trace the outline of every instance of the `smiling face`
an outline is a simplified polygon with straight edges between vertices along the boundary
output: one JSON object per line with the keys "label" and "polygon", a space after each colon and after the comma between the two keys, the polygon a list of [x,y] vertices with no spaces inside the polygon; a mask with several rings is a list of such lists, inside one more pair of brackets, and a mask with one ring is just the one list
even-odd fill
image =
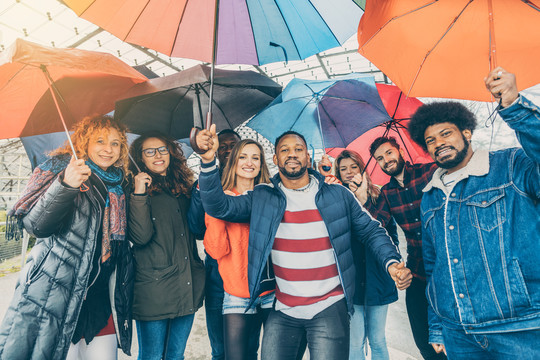
{"label": "smiling face", "polygon": [[274,156],[274,162],[278,167],[280,173],[290,180],[295,180],[301,178],[306,172],[310,159],[306,145],[300,137],[296,135],[288,135],[283,137],[277,145],[276,152]]}
{"label": "smiling face", "polygon": [[472,133],[470,130],[466,130],[460,131],[458,127],[453,123],[443,122],[427,127],[424,133],[424,138],[428,152],[437,165],[442,168],[447,169],[451,172],[455,171],[465,166],[468,162],[473,153],[470,144],[470,140]]}
{"label": "smiling face", "polygon": [[350,183],[353,177],[361,172],[361,170],[359,166],[353,159],[349,158],[343,158],[339,163],[339,165],[338,170],[343,183],[348,184]]}
{"label": "smiling face", "polygon": [[400,174],[403,170],[405,162],[399,149],[394,146],[391,143],[387,142],[382,144],[378,147],[374,153],[374,157],[383,172],[390,176],[396,176]]}
{"label": "smiling face", "polygon": [[[142,160],[149,171],[158,175],[165,176],[170,163],[170,153],[163,154],[157,149],[163,150],[163,146],[167,150],[167,146],[165,142],[157,138],[148,138],[143,142],[142,147]],[[148,156],[149,151],[144,150],[154,149],[154,156]]]}
{"label": "smiling face", "polygon": [[118,131],[112,127],[101,131],[90,138],[87,152],[89,159],[102,169],[106,170],[117,162],[120,157],[122,140]]}
{"label": "smiling face", "polygon": [[250,179],[254,179],[260,173],[261,167],[261,154],[259,149],[257,145],[253,144],[246,144],[242,149],[239,154],[238,159],[235,170],[237,177],[241,178]]}

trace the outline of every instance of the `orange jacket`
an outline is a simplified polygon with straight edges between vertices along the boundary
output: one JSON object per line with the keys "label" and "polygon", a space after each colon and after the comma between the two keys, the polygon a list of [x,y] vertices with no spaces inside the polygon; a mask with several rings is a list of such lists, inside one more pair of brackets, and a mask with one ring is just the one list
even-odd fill
{"label": "orange jacket", "polygon": [[[225,292],[238,297],[246,298],[250,298],[247,275],[248,261],[249,227],[249,223],[234,223],[228,222],[214,218],[206,214],[205,217],[206,230],[203,243],[206,251],[211,257],[217,260],[219,272],[223,280]],[[237,196],[238,194],[234,189],[233,191]]]}

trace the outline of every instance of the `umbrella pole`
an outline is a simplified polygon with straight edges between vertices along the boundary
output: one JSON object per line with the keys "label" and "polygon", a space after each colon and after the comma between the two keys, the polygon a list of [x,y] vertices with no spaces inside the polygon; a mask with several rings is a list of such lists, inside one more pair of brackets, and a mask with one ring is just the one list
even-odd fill
{"label": "umbrella pole", "polygon": [[45,65],[41,64],[40,67],[43,72],[48,83],[49,89],[61,120],[64,129],[75,159],[78,160],[78,158],[68,130],[61,110],[58,103],[55,92],[59,93]]}
{"label": "umbrella pole", "polygon": [[[214,76],[214,71],[216,58],[217,48],[217,39],[219,12],[219,0],[215,0],[215,9],[214,28],[213,41],[212,58],[210,78],[209,105],[208,111],[205,124],[205,129],[209,129],[212,124],[212,112],[213,98]],[[199,131],[195,126],[190,133],[190,143],[192,148],[196,153],[201,154],[207,152],[199,148],[196,142],[196,137]]]}

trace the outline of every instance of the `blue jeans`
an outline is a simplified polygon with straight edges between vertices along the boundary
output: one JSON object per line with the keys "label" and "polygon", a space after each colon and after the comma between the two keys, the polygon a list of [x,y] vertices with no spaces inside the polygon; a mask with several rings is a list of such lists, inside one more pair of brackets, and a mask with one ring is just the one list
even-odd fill
{"label": "blue jeans", "polygon": [[366,338],[369,339],[369,345],[372,351],[371,360],[389,360],[389,355],[386,343],[385,332],[385,328],[388,306],[389,305],[370,306],[354,305],[355,314],[351,317],[350,326],[350,349],[349,360],[365,360],[364,352],[365,348]]}
{"label": "blue jeans", "polygon": [[136,321],[139,349],[138,360],[161,360],[165,346],[165,340],[167,335],[167,331],[170,321],[170,327],[167,345],[167,352],[164,360],[183,360],[187,341],[191,330],[194,319],[194,314],[192,314],[171,319],[167,319],[154,321]]}
{"label": "blue jeans", "polygon": [[347,359],[349,354],[349,321],[346,301],[342,299],[308,320],[293,318],[278,311],[272,310],[264,326],[262,350],[262,360],[295,360],[299,351],[304,336],[306,337],[310,355],[310,360],[340,360]]}
{"label": "blue jeans", "polygon": [[225,356],[223,329],[223,317],[222,312],[224,295],[223,282],[219,273],[217,261],[207,254],[205,261],[206,276],[205,291],[205,305],[207,329],[211,347],[212,360],[224,360]]}
{"label": "blue jeans", "polygon": [[463,359],[468,360],[509,360],[513,359],[526,360],[536,360],[540,359],[540,329],[516,332],[512,332],[485,334],[466,334],[463,330],[451,329],[443,326],[442,330],[443,334],[444,344],[448,355],[448,359],[457,360]]}

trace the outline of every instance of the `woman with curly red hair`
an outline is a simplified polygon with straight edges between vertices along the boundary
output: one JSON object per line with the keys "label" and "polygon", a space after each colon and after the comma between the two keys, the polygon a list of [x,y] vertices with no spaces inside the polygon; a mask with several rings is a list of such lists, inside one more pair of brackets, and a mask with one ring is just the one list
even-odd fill
{"label": "woman with curly red hair", "polygon": [[53,152],[52,157],[36,168],[21,198],[10,212],[10,216],[37,238],[15,291],[14,298],[0,328],[0,359],[116,359],[118,345],[129,355],[131,340],[131,313],[133,266],[129,244],[126,238],[125,172],[128,150],[125,132],[126,128],[108,116],[93,116],[84,119],[76,125],[71,137],[78,160],[71,153],[71,147],[67,145]]}

